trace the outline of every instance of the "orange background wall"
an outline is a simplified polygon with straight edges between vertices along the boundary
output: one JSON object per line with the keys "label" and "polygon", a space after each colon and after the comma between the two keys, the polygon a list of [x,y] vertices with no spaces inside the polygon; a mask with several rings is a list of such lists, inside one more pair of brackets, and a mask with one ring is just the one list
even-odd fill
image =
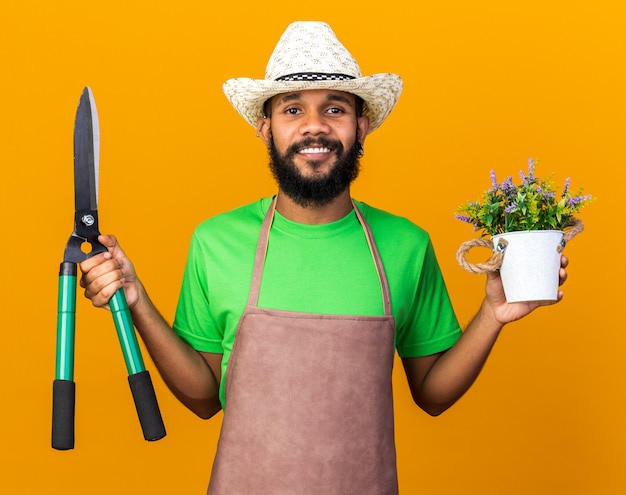
{"label": "orange background wall", "polygon": [[599,198],[581,214],[587,229],[566,248],[571,261],[564,301],[507,327],[476,385],[455,407],[440,418],[429,418],[411,404],[400,366],[396,370],[397,442],[402,493],[483,494],[626,494],[626,384],[624,368],[623,209],[625,174],[626,4],[621,1],[495,1],[275,2],[152,1],[62,2],[3,0],[0,4],[0,196],[3,340],[0,362],[0,492],[9,494],[204,493],[219,429],[219,418],[203,423],[173,400],[148,360],[169,435],[152,444],[142,439],[126,380],[126,372],[110,315],[79,297],[75,373],[77,384],[76,449],[61,453],[50,448],[51,387],[54,376],[57,272],[73,222],[72,135],[74,114],[83,86],[92,86],[98,106],[102,133],[100,194],[101,230],[117,234],[165,317],[172,319],[188,243],[193,227],[208,216],[275,192],[262,146],[252,130],[231,108],[221,92],[221,82],[235,76],[262,77],[268,56],[288,23],[300,19],[327,20],[359,61],[364,73],[391,71],[403,75],[406,90],[388,121],[367,140],[362,174],[354,187],[354,197],[413,219],[431,233],[460,321],[468,322],[482,298],[483,278],[460,270],[453,256],[459,244],[473,237],[472,228],[453,219],[454,208],[489,187],[489,169],[517,177],[529,157],[539,157],[538,176],[553,172],[559,184],[571,174],[572,184]]}

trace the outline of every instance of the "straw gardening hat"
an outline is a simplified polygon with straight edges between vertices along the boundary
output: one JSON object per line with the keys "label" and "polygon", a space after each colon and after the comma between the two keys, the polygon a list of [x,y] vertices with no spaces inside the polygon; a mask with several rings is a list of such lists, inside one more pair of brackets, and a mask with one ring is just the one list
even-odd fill
{"label": "straw gardening hat", "polygon": [[281,37],[272,54],[266,67],[265,79],[239,78],[230,79],[224,83],[223,88],[225,95],[236,110],[251,126],[256,126],[257,119],[263,116],[263,105],[266,100],[278,94],[295,91],[313,89],[331,89],[351,93],[364,99],[364,114],[370,118],[370,132],[380,126],[396,104],[402,90],[402,80],[397,74],[383,73],[363,77],[355,59],[339,41],[329,25],[323,22],[301,21],[290,24]]}

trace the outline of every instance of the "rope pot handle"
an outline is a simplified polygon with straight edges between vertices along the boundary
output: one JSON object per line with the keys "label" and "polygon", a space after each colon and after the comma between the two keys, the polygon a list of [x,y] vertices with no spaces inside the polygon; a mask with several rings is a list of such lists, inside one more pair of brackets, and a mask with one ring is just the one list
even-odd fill
{"label": "rope pot handle", "polygon": [[[456,253],[456,258],[459,265],[468,272],[478,274],[483,274],[496,271],[501,267],[502,262],[507,243],[506,239],[500,239],[497,246],[494,248],[492,240],[482,238],[480,239],[473,239],[462,243]],[[557,252],[562,252],[566,244],[570,241],[584,229],[583,221],[573,218],[564,232],[563,238],[561,242],[557,247]],[[467,253],[474,247],[483,247],[492,251],[492,256],[483,263],[470,263],[466,258]]]}

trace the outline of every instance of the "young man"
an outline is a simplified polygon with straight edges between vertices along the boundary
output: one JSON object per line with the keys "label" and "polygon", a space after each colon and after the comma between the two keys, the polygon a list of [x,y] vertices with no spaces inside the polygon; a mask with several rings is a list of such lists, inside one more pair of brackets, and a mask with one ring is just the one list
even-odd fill
{"label": "young man", "polygon": [[[104,307],[117,288],[124,287],[134,323],[165,382],[183,404],[204,419],[224,408],[223,425],[209,488],[210,494],[397,494],[391,377],[395,349],[401,357],[415,403],[432,416],[440,414],[457,401],[475,380],[504,324],[523,317],[544,303],[506,303],[499,275],[488,274],[484,301],[472,322],[462,333],[453,312],[427,232],[408,221],[351,199],[350,184],[356,178],[366,136],[382,123],[400,96],[402,80],[392,73],[362,77],[357,63],[324,22],[297,22],[287,28],[270,58],[264,80],[234,79],[225,82],[224,91],[235,108],[255,129],[270,153],[270,166],[278,185],[278,194],[205,221],[194,233],[173,328],[160,316],[114,236],[101,236],[109,251],[83,262],[81,284],[94,305]],[[567,260],[562,257],[561,282],[565,282]]]}

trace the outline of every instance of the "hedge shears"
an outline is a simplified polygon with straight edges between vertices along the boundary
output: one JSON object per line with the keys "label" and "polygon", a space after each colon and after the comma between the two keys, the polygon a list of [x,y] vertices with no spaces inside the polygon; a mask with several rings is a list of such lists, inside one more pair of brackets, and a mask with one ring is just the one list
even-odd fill
{"label": "hedge shears", "polygon": [[[74,229],[66,245],[63,261],[60,265],[58,289],[58,306],[56,348],[56,373],[53,385],[52,437],[52,447],[59,450],[74,449],[75,390],[74,373],[74,359],[77,264],[108,249],[99,242],[98,211],[99,127],[97,112],[92,92],[87,86],[82,93],[76,114],[74,132],[74,182],[75,204]],[[109,302],[128,373],[128,380],[144,437],[148,441],[158,440],[166,435],[165,429],[150,376],[144,365],[130,313],[123,290],[119,289]]]}

